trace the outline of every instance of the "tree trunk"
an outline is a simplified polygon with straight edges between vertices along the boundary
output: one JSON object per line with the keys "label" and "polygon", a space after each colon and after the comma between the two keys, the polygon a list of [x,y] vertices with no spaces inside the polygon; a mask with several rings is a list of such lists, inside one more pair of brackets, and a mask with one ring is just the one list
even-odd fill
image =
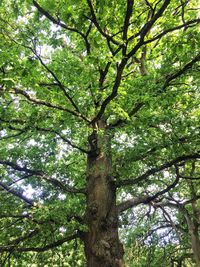
{"label": "tree trunk", "polygon": [[[188,218],[188,222],[189,232],[191,236],[192,249],[194,254],[195,262],[196,260],[197,267],[200,267],[200,245],[199,232],[200,214],[200,209],[198,208],[197,201],[198,197],[197,196],[197,190],[195,187],[194,183],[190,180],[187,182],[189,183],[191,195],[194,199],[194,200],[192,203],[192,208],[193,214],[192,219],[190,218]],[[191,177],[192,177],[195,171],[195,163],[193,163],[191,173],[190,172]]]}
{"label": "tree trunk", "polygon": [[197,265],[197,267],[200,267],[200,241],[198,236],[198,232],[194,231],[194,229],[189,229],[189,230],[191,237],[192,248],[194,255],[195,260]]}
{"label": "tree trunk", "polygon": [[98,128],[94,129],[93,133],[89,136],[90,152],[88,156],[87,173],[87,204],[86,219],[88,227],[88,231],[86,234],[84,239],[85,251],[87,262],[87,267],[122,267],[123,247],[119,241],[118,232],[118,217],[116,205],[116,191],[115,184],[112,178],[112,162],[111,155],[110,136],[108,130],[107,131],[102,123]]}
{"label": "tree trunk", "polygon": [[185,215],[188,226],[189,234],[190,234],[192,250],[193,251],[195,262],[196,260],[197,267],[200,267],[200,243],[198,231],[198,227],[194,221],[187,215]]}

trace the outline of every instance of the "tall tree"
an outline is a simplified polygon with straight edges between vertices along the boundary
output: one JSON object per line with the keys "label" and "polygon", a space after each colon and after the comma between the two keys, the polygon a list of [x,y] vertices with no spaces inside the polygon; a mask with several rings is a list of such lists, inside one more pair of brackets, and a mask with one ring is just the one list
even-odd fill
{"label": "tall tree", "polygon": [[[61,247],[61,251],[67,250],[67,244],[81,247],[82,242],[88,267],[123,267],[123,246],[119,239],[119,229],[122,223],[120,215],[141,203],[147,204],[157,201],[175,188],[182,190],[178,170],[181,165],[200,157],[198,145],[199,128],[198,121],[199,50],[200,33],[199,35],[198,1],[169,0],[155,1],[138,0],[116,1],[64,1],[60,0],[22,1],[3,0],[0,5],[1,49],[0,117],[1,127],[0,167],[1,207],[0,215],[2,222],[1,242],[2,264],[24,252],[32,255]],[[77,255],[76,267],[79,260]]]}

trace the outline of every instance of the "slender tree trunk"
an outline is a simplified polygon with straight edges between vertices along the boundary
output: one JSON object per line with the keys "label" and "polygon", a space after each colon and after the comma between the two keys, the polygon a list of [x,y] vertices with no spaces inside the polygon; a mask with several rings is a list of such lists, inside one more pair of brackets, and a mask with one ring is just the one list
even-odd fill
{"label": "slender tree trunk", "polygon": [[191,238],[192,248],[194,255],[195,260],[197,265],[197,267],[200,267],[200,242],[198,234],[198,232],[197,232],[193,229],[189,229],[190,234]]}
{"label": "slender tree trunk", "polygon": [[[193,213],[191,217],[190,216],[187,212],[186,219],[188,226],[189,232],[191,239],[192,251],[193,251],[195,262],[196,260],[197,267],[200,267],[200,247],[199,230],[200,216],[199,218],[200,211],[197,205],[197,200],[196,202],[197,196],[197,191],[194,184],[190,179],[188,182],[190,188],[191,196],[192,198],[193,196],[194,200],[192,203],[192,209]],[[195,163],[193,163],[191,173],[190,172],[191,177],[192,177],[195,171]]]}
{"label": "slender tree trunk", "polygon": [[198,227],[192,220],[188,215],[184,216],[186,217],[187,225],[188,223],[188,228],[191,240],[192,251],[193,251],[195,262],[196,260],[197,267],[200,267],[200,243],[198,231]]}
{"label": "slender tree trunk", "polygon": [[123,249],[122,245],[119,241],[118,232],[118,217],[116,205],[116,191],[114,182],[112,178],[112,165],[110,141],[110,137],[108,132],[101,123],[100,129],[94,129],[93,133],[89,137],[89,141],[91,152],[88,156],[87,183],[87,204],[86,219],[88,227],[88,231],[85,236],[85,252],[87,260],[87,267],[122,267]]}

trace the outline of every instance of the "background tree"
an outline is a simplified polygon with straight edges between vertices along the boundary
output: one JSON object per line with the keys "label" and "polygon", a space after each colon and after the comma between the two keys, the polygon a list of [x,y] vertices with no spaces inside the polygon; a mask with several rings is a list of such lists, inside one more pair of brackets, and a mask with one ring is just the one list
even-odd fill
{"label": "background tree", "polygon": [[[135,211],[136,215],[129,214],[129,225],[125,226],[126,231],[121,232],[126,236],[127,256],[127,261],[130,262],[128,266],[133,262],[133,266],[160,266],[160,262],[162,261],[164,266],[199,266],[199,259],[198,261],[199,254],[198,250],[199,248],[199,198],[198,169],[198,162],[189,163],[180,166],[176,166],[177,170],[177,174],[181,180],[178,187],[175,188],[155,201],[150,202],[141,209],[135,199]],[[133,261],[133,258],[137,259]],[[132,242],[133,246],[130,245]]]}
{"label": "background tree", "polygon": [[[156,239],[160,239],[159,228],[173,228],[183,217],[191,234],[184,210],[188,208],[183,205],[170,219],[163,205],[173,202],[178,206],[182,198],[175,192],[185,192],[185,187],[189,186],[191,194],[187,199],[198,201],[198,193],[195,188],[196,184],[187,184],[184,177],[180,176],[182,166],[188,166],[200,157],[198,145],[199,127],[198,93],[199,79],[199,34],[198,1],[169,1],[121,1],[43,1],[2,1],[0,5],[1,41],[1,71],[0,112],[1,132],[0,165],[1,209],[0,214],[2,225],[0,250],[1,254],[1,265],[18,263],[22,266],[35,261],[54,266],[110,266],[115,267],[123,265],[124,248],[119,239],[118,231],[122,227],[122,241],[126,242],[127,238],[123,236],[123,227],[130,225],[128,229],[131,234],[133,212],[132,208],[142,203],[161,211],[154,216],[140,216],[141,209],[135,213],[135,220],[141,219],[141,229],[148,229],[153,223],[157,225],[156,236],[149,239],[146,248],[145,260],[151,256],[150,252],[161,254],[160,242],[155,243]],[[196,208],[200,204],[195,201],[192,220],[196,222]],[[176,243],[172,238],[167,238],[170,247],[174,248]],[[166,220],[161,225],[158,221],[163,215]],[[141,257],[140,267],[144,263]]]}

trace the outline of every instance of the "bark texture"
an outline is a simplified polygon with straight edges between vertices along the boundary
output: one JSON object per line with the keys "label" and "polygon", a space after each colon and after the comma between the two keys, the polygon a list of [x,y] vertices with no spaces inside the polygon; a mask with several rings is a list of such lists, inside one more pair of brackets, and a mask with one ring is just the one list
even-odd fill
{"label": "bark texture", "polygon": [[123,247],[119,240],[118,233],[118,217],[116,203],[116,191],[115,184],[112,178],[112,162],[111,155],[110,136],[108,130],[107,131],[102,123],[94,129],[92,134],[89,136],[90,152],[88,156],[87,173],[87,204],[86,219],[88,227],[88,232],[85,237],[85,252],[87,260],[87,267],[122,267],[123,265],[122,261],[123,255]]}

